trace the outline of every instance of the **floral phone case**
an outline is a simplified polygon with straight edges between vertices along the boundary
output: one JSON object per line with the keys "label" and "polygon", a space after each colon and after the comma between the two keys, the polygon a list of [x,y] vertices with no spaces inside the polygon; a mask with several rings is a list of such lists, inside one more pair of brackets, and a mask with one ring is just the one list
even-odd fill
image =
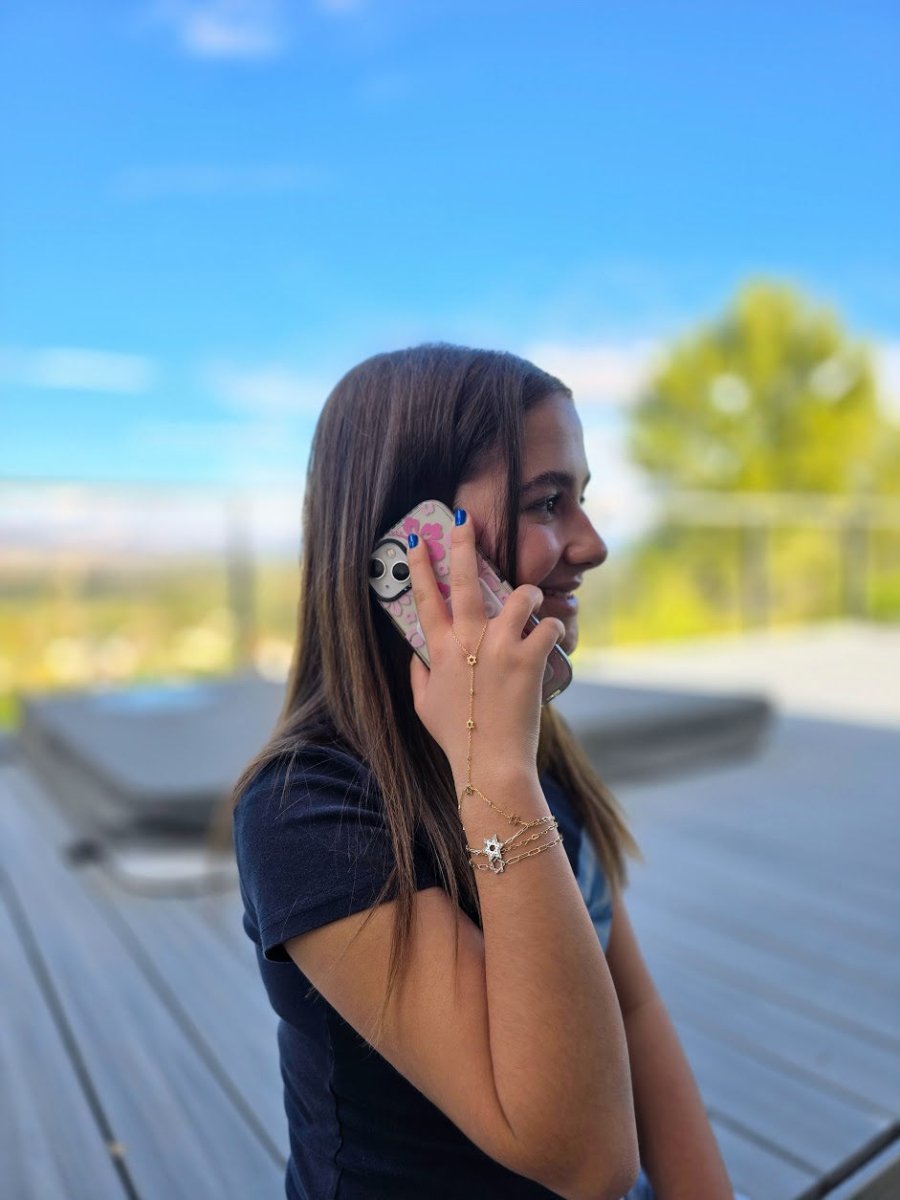
{"label": "floral phone case", "polygon": [[[380,538],[373,548],[369,564],[369,583],[378,602],[424,663],[430,667],[426,642],[419,622],[412,593],[407,559],[408,534],[415,532],[428,548],[438,587],[452,613],[449,578],[450,576],[450,533],[454,524],[453,514],[439,501],[430,500],[422,502]],[[479,579],[487,616],[491,618],[497,615],[513,589],[479,552]],[[549,654],[542,686],[542,700],[545,704],[561,693],[572,680],[572,668],[565,653],[557,644]],[[533,614],[530,619],[531,626],[538,624]]]}

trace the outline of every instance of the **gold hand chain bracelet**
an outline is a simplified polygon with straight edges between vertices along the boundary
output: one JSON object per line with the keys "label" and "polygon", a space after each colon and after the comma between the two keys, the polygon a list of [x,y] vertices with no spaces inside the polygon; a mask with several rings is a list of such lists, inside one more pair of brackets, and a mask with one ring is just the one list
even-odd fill
{"label": "gold hand chain bracelet", "polygon": [[511,858],[503,858],[503,850],[521,837],[527,829],[543,825],[547,827],[529,836],[522,844],[533,841],[559,827],[557,820],[553,815],[536,818],[532,821],[524,821],[516,814],[507,814],[471,783],[472,747],[472,736],[475,728],[474,713],[474,679],[478,653],[488,624],[487,620],[483,627],[474,651],[469,651],[451,629],[452,636],[465,655],[471,670],[467,727],[467,777],[458,799],[458,811],[461,820],[462,797],[468,795],[478,795],[491,807],[506,818],[510,823],[519,825],[520,829],[503,841],[496,835],[486,837],[482,848],[465,847],[473,855],[485,855],[489,861],[482,867],[470,859],[470,865],[477,870],[489,870],[493,873],[502,873],[506,867],[525,858],[534,856],[563,841],[561,834],[552,841]]}

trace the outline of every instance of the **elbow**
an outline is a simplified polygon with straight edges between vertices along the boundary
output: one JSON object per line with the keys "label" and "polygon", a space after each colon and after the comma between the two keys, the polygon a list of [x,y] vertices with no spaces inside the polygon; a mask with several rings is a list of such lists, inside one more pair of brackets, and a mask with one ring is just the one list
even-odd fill
{"label": "elbow", "polygon": [[605,1138],[596,1140],[594,1145],[580,1147],[580,1153],[567,1155],[565,1162],[556,1161],[551,1164],[545,1161],[528,1172],[531,1178],[567,1200],[621,1200],[633,1186],[640,1173],[640,1158],[636,1131],[633,1127],[619,1140]]}

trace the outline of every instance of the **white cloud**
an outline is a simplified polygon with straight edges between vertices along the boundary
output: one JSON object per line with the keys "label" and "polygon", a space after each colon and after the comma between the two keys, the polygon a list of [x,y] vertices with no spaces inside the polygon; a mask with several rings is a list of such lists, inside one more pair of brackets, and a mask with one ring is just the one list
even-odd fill
{"label": "white cloud", "polygon": [[210,59],[233,59],[256,60],[273,58],[283,52],[287,44],[284,16],[285,0],[158,0],[147,16],[150,21],[170,28],[175,35],[180,49],[191,56]]}
{"label": "white cloud", "polygon": [[876,375],[879,385],[880,398],[885,409],[894,419],[900,419],[900,341],[879,343],[873,347],[875,361]]}
{"label": "white cloud", "polygon": [[261,423],[163,420],[137,422],[130,431],[131,440],[145,448],[152,447],[196,453],[243,451],[279,451],[284,448],[285,436],[281,428]]}
{"label": "white cloud", "polygon": [[24,349],[9,347],[0,349],[0,381],[26,387],[135,394],[146,392],[153,385],[157,372],[154,362],[147,357],[83,348],[56,348]]}
{"label": "white cloud", "polygon": [[652,487],[646,475],[633,465],[628,456],[625,423],[618,419],[597,424],[585,423],[585,450],[592,477],[586,496],[586,507],[592,520],[611,548],[615,549],[638,536],[652,525],[658,506]]}
{"label": "white cloud", "polygon": [[256,552],[295,554],[299,544],[302,488],[299,481],[282,487],[249,488],[243,475],[235,475],[231,486],[206,487],[188,485],[0,484],[0,540],[8,563],[46,565],[48,551],[75,552],[84,560],[126,557],[143,562],[154,554],[221,552],[235,536],[244,535]]}
{"label": "white cloud", "polygon": [[648,338],[628,342],[599,344],[588,346],[551,342],[533,344],[524,351],[524,357],[557,377],[573,391],[577,404],[584,406],[602,406],[625,407],[635,399],[643,382],[649,375],[662,348],[660,343]]}
{"label": "white cloud", "polygon": [[205,384],[213,394],[229,408],[240,413],[266,418],[283,417],[291,415],[316,416],[321,409],[332,385],[316,378],[304,375],[282,364],[272,363],[243,368],[225,364],[212,364],[202,371]]}
{"label": "white cloud", "polygon": [[126,199],[152,199],[171,196],[195,196],[205,198],[218,195],[272,195],[314,191],[327,182],[328,174],[319,168],[286,163],[243,166],[192,164],[130,167],[121,172],[115,180],[115,192]]}

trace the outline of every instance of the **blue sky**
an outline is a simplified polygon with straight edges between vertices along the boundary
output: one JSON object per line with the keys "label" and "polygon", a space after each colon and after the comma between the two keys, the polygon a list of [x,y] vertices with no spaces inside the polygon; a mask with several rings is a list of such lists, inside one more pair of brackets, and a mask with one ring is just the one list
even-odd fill
{"label": "blue sky", "polygon": [[400,0],[43,1],[9,6],[0,19],[0,105],[3,111],[0,288],[0,478],[292,483],[301,481],[314,415],[335,379],[368,353],[433,338],[496,346],[527,354],[572,382],[581,401],[602,487],[626,494],[637,485],[624,460],[621,437],[629,397],[663,342],[717,312],[745,278],[765,274],[792,281],[842,313],[852,332],[875,346],[893,389],[900,374],[900,10],[895,2],[664,2],[416,3]]}

